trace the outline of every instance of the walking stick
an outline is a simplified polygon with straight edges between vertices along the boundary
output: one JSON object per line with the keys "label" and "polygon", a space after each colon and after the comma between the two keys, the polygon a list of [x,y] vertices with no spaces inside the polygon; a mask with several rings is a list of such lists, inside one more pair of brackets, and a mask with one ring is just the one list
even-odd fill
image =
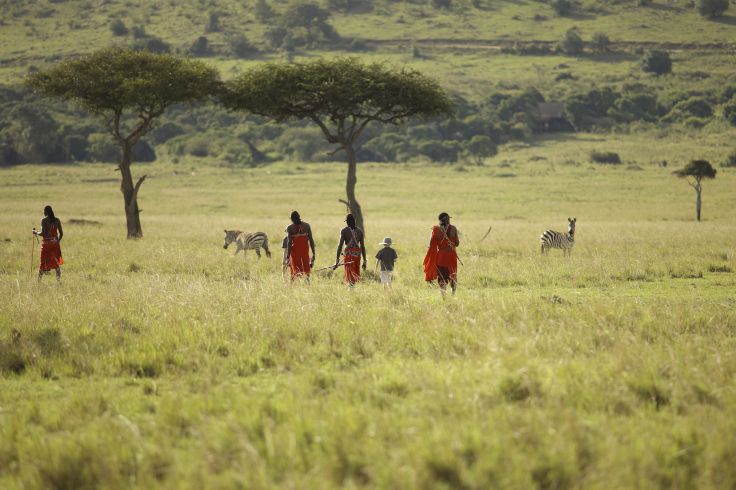
{"label": "walking stick", "polygon": [[32,278],[33,271],[33,267],[35,251],[36,236],[35,233],[36,231],[34,226],[32,236],[32,246],[31,257],[30,274]]}

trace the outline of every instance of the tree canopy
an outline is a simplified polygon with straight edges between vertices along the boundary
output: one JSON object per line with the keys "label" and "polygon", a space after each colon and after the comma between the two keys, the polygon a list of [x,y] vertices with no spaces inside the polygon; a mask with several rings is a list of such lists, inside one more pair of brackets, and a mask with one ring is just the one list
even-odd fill
{"label": "tree canopy", "polygon": [[207,99],[219,83],[219,76],[216,70],[196,60],[187,60],[175,56],[120,48],[110,48],[100,50],[82,58],[63,62],[47,70],[42,70],[28,76],[27,83],[35,91],[47,96],[74,101],[93,114],[105,117],[108,127],[116,115],[120,118],[128,110],[136,116],[136,122],[144,122],[143,130],[150,130],[150,122],[172,104]]}
{"label": "tree canopy", "polygon": [[709,178],[711,179],[715,178],[717,171],[707,160],[693,160],[683,168],[672,173],[679,177],[692,177],[699,181],[705,178]]}
{"label": "tree canopy", "polygon": [[[399,124],[411,117],[429,118],[449,113],[452,107],[450,99],[434,80],[414,70],[393,70],[384,63],[363,64],[353,57],[334,60],[320,60],[309,63],[269,63],[245,73],[227,84],[228,88],[222,101],[229,109],[242,110],[272,118],[280,122],[290,119],[309,119],[318,123],[331,143],[339,143],[337,136],[341,134],[348,139],[355,138],[370,121]],[[328,123],[333,123],[333,129],[328,129]]]}
{"label": "tree canopy", "polygon": [[226,84],[222,102],[230,109],[246,111],[282,122],[291,119],[308,119],[318,125],[329,143],[334,144],[346,152],[348,167],[346,187],[347,203],[359,227],[363,227],[362,211],[355,197],[356,171],[356,146],[358,138],[371,121],[389,124],[400,124],[413,117],[428,118],[449,114],[452,109],[452,101],[436,81],[416,71],[407,69],[394,69],[384,63],[364,64],[354,58],[341,58],[333,60],[319,60],[307,63],[269,63],[253,69]]}
{"label": "tree canopy", "polygon": [[65,61],[51,68],[29,75],[27,83],[33,90],[46,96],[74,101],[90,112],[101,117],[122,150],[121,160],[118,166],[121,174],[121,191],[124,196],[128,238],[142,237],[137,200],[138,193],[146,175],[140,177],[134,186],[130,168],[133,146],[152,129],[154,121],[172,104],[204,100],[221,88],[218,72],[199,61],[189,60],[166,54],[160,54],[123,48],[109,48],[100,50],[79,59]]}

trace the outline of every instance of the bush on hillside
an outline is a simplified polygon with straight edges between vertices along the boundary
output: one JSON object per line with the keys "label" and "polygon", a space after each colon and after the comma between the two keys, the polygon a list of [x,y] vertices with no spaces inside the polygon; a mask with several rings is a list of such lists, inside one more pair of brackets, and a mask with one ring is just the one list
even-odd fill
{"label": "bush on hillside", "polygon": [[736,151],[732,151],[726,159],[727,160],[720,165],[723,167],[736,167]]}
{"label": "bush on hillside", "polygon": [[592,42],[593,50],[597,53],[604,53],[609,51],[610,46],[611,42],[609,37],[604,33],[600,32],[596,32],[592,38]]}
{"label": "bush on hillside", "polygon": [[592,151],[590,155],[592,161],[603,164],[621,164],[622,162],[619,155],[617,153],[608,151]]}
{"label": "bush on hillside", "polygon": [[254,7],[254,13],[257,20],[262,23],[268,23],[275,18],[276,15],[273,9],[270,5],[267,0],[257,0]]}
{"label": "bush on hillside", "polygon": [[143,39],[147,37],[147,34],[145,30],[145,26],[141,25],[136,25],[131,28],[131,33],[133,38],[137,40],[139,39]]}
{"label": "bush on hillside", "polygon": [[581,37],[577,28],[573,27],[566,32],[565,37],[562,42],[562,49],[566,54],[571,55],[578,55],[583,53],[584,47],[584,42]]}
{"label": "bush on hillside", "polygon": [[653,73],[657,75],[661,75],[671,73],[672,69],[672,62],[669,53],[664,51],[653,50],[645,52],[645,53],[641,60],[641,66],[643,71]]}
{"label": "bush on hillside", "polygon": [[436,9],[450,9],[452,6],[452,0],[431,0],[432,6]]}
{"label": "bush on hillside", "polygon": [[277,49],[283,46],[285,39],[289,32],[286,28],[280,26],[276,26],[267,30],[264,34],[264,38],[270,47]]}
{"label": "bush on hillside", "polygon": [[190,53],[196,56],[207,56],[211,54],[208,39],[204,36],[200,36],[192,44],[189,49]]}
{"label": "bush on hillside", "polygon": [[131,45],[131,49],[139,51],[149,51],[153,53],[170,53],[170,48],[169,44],[159,38],[155,37],[145,37],[147,38],[140,39],[136,41]]}
{"label": "bush on hillside", "polygon": [[328,8],[331,12],[356,13],[366,13],[372,11],[374,7],[374,0],[328,0],[327,4]]}
{"label": "bush on hillside", "polygon": [[164,143],[175,137],[186,133],[185,129],[176,123],[171,122],[167,122],[154,128],[151,133],[151,137],[156,145],[159,145]]}
{"label": "bush on hillside", "polygon": [[[706,119],[712,117],[713,113],[713,109],[709,103],[701,97],[692,97],[685,100],[678,102],[669,112],[662,121],[669,122],[684,121],[691,118]],[[698,127],[698,121],[691,121],[691,126]]]}
{"label": "bush on hillside", "polygon": [[615,101],[614,106],[608,110],[608,114],[619,122],[630,122],[639,121],[654,122],[660,117],[662,110],[655,95],[642,93],[634,93],[624,95]]}
{"label": "bush on hillside", "polygon": [[119,19],[115,19],[111,22],[110,27],[111,31],[114,36],[126,36],[128,33],[128,29],[125,25],[123,21]]}
{"label": "bush on hillside", "polygon": [[723,116],[732,126],[736,126],[736,98],[733,99],[723,107]]}
{"label": "bush on hillside", "polygon": [[498,152],[496,145],[490,137],[485,135],[476,135],[471,138],[466,147],[467,154],[475,160],[476,165],[482,165],[484,159],[496,155]]}
{"label": "bush on hillside", "polygon": [[454,141],[423,141],[417,146],[418,152],[422,155],[427,157],[434,162],[453,163],[457,161],[461,148],[460,144]]}
{"label": "bush on hillside", "polygon": [[574,5],[572,0],[553,0],[551,4],[552,8],[558,16],[565,16],[571,13],[573,9]]}
{"label": "bush on hillside", "polygon": [[729,7],[729,0],[698,0],[698,10],[701,16],[710,18],[714,18],[721,17]]}
{"label": "bush on hillside", "polygon": [[206,20],[204,30],[205,33],[212,33],[219,32],[223,29],[220,24],[220,19],[222,15],[220,12],[213,11],[208,14],[207,22]]}
{"label": "bush on hillside", "polygon": [[250,43],[244,35],[240,33],[235,33],[227,36],[226,40],[230,53],[237,58],[247,58],[258,53],[258,49]]}

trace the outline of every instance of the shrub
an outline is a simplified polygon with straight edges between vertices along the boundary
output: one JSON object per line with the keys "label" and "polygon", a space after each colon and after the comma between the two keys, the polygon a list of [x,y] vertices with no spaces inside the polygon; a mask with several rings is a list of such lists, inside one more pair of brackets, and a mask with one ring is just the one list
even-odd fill
{"label": "shrub", "polygon": [[460,146],[457,142],[449,141],[426,141],[419,144],[418,149],[419,153],[431,159],[432,161],[439,162],[453,163],[457,161],[460,150]]}
{"label": "shrub", "polygon": [[651,51],[647,51],[642,58],[641,65],[643,71],[653,73],[657,75],[661,75],[671,73],[672,69],[672,62],[669,53],[664,51],[653,50]]}
{"label": "shrub", "polygon": [[116,144],[111,136],[105,133],[93,133],[88,136],[88,157],[91,161],[102,162],[117,162],[120,157],[120,147]]}
{"label": "shrub", "polygon": [[617,153],[613,152],[605,151],[593,151],[590,155],[592,161],[603,164],[622,164],[620,157]]}
{"label": "shrub", "polygon": [[370,12],[374,7],[374,0],[328,0],[327,4],[330,11],[345,12],[345,13],[354,12]]}
{"label": "shrub", "polygon": [[206,56],[212,53],[211,52],[209,46],[208,39],[204,36],[199,36],[194,42],[189,49],[190,53],[196,56]]}
{"label": "shrub", "polygon": [[210,12],[207,20],[205,24],[204,32],[209,33],[220,32],[221,28],[220,21],[221,13],[217,12]]}
{"label": "shrub", "polygon": [[558,16],[565,16],[572,12],[573,4],[571,0],[553,0],[551,5],[553,9]]}
{"label": "shrub", "polygon": [[450,9],[452,6],[452,0],[431,0],[432,6],[436,9]]}
{"label": "shrub", "polygon": [[172,122],[168,122],[157,127],[151,132],[151,136],[155,144],[159,145],[164,143],[169,140],[186,132],[182,127]]}
{"label": "shrub", "polygon": [[275,49],[280,48],[283,44],[288,32],[286,28],[280,26],[276,26],[267,30],[264,35],[265,40],[271,47]]}
{"label": "shrub", "polygon": [[119,19],[116,19],[111,22],[110,27],[111,31],[114,36],[124,36],[128,34],[128,29],[125,25],[123,21]]}
{"label": "shrub", "polygon": [[498,151],[496,145],[490,137],[485,135],[477,135],[472,137],[467,146],[467,151],[470,156],[474,158],[477,165],[481,165],[484,159],[496,155]]}
{"label": "shrub", "polygon": [[238,33],[228,36],[226,39],[230,51],[236,58],[246,58],[258,52],[257,48],[250,43],[243,34]]}
{"label": "shrub", "polygon": [[562,48],[565,53],[569,55],[577,55],[582,53],[584,48],[584,43],[576,27],[571,27],[566,33],[562,43]]}
{"label": "shrub", "polygon": [[611,43],[609,38],[606,34],[601,32],[598,32],[593,35],[592,39],[592,43],[594,51],[599,53],[603,53],[608,51]]}
{"label": "shrub", "polygon": [[723,116],[732,126],[736,126],[736,100],[732,99],[732,101],[727,104],[723,106]]}
{"label": "shrub", "polygon": [[736,151],[732,151],[730,155],[727,157],[725,162],[720,165],[723,167],[736,167]]}
{"label": "shrub", "polygon": [[722,16],[729,7],[729,0],[698,0],[698,10],[701,16],[712,18],[716,18]]}
{"label": "shrub", "polygon": [[143,39],[147,37],[147,35],[145,31],[145,27],[142,25],[137,25],[133,27],[132,26],[131,32],[134,39]]}
{"label": "shrub", "polygon": [[267,23],[272,20],[275,16],[275,12],[266,0],[257,0],[254,9],[255,16],[258,21],[263,23]]}
{"label": "shrub", "polygon": [[149,51],[153,53],[166,53],[170,52],[170,48],[169,44],[162,40],[156,37],[146,37],[148,38],[141,39],[135,42],[131,45],[131,49],[138,50],[145,50]]}
{"label": "shrub", "polygon": [[[710,118],[713,114],[713,110],[706,100],[701,97],[691,97],[677,103],[663,120],[666,122],[671,122],[679,120],[683,120],[694,117],[699,119]],[[697,127],[697,123],[693,124]]]}

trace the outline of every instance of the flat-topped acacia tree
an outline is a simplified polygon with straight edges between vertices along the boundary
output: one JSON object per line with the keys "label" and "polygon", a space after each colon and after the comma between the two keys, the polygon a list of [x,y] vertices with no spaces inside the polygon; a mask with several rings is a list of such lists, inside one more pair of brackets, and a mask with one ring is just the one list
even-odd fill
{"label": "flat-topped acacia tree", "polygon": [[102,118],[107,128],[121,148],[121,159],[118,168],[121,173],[121,189],[124,199],[128,238],[141,238],[142,234],[137,197],[146,174],[139,178],[134,185],[131,171],[132,149],[136,142],[151,130],[156,119],[172,104],[204,100],[220,89],[219,75],[216,70],[198,61],[180,58],[172,55],[130,50],[125,48],[106,48],[78,59],[64,61],[51,68],[34,73],[28,77],[27,84],[35,91],[45,96],[74,101],[93,114]]}
{"label": "flat-topped acacia tree", "polygon": [[452,109],[450,98],[436,81],[414,70],[393,69],[382,63],[364,64],[352,57],[332,60],[321,60],[305,63],[270,63],[259,66],[226,83],[223,99],[224,105],[229,109],[246,111],[282,122],[291,119],[304,119],[313,121],[322,131],[327,141],[346,153],[348,166],[346,184],[346,203],[356,220],[356,224],[365,230],[362,211],[354,193],[357,181],[356,168],[356,147],[359,137],[368,124],[374,121],[379,123],[400,124],[413,117],[430,118],[450,114]]}
{"label": "flat-topped acacia tree", "polygon": [[[717,173],[717,170],[713,168],[709,162],[705,160],[693,160],[683,168],[672,173],[681,178],[688,178],[688,184],[696,191],[696,217],[697,221],[701,221],[701,214],[702,200],[701,202],[702,186],[701,181],[706,178],[714,179]],[[689,180],[692,176],[693,181]]]}

